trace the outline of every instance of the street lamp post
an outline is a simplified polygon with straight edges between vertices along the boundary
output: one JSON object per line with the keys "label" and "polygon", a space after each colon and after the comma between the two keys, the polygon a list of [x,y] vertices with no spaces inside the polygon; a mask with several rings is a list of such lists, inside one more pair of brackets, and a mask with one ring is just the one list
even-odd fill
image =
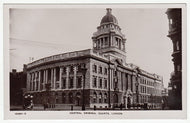
{"label": "street lamp post", "polygon": [[82,110],[85,110],[85,91],[84,93],[85,89],[85,78],[87,77],[85,77],[87,69],[84,67],[82,68],[81,69],[81,70],[83,74],[83,92],[82,90],[83,95],[82,108]]}
{"label": "street lamp post", "polygon": [[136,79],[136,84],[135,82],[136,90],[136,99],[137,105],[139,102],[139,98],[138,85],[139,87],[138,78],[139,76],[137,72]]}
{"label": "street lamp post", "polygon": [[111,108],[111,104],[110,97],[111,96],[110,93],[110,82],[111,84],[110,79],[110,61],[109,61],[108,74],[108,107]]}

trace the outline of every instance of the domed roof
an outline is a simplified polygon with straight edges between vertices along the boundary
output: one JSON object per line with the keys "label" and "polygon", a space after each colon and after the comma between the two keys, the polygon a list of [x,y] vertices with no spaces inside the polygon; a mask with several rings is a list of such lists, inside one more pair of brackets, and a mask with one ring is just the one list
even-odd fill
{"label": "domed roof", "polygon": [[113,23],[118,24],[118,22],[115,16],[112,15],[111,12],[112,9],[111,8],[107,8],[107,13],[102,19],[100,25],[104,24],[105,23]]}

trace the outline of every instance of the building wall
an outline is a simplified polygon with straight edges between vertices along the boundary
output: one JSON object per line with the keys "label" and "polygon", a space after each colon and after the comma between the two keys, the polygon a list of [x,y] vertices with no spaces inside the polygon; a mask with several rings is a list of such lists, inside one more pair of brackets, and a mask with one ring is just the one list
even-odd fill
{"label": "building wall", "polygon": [[[90,57],[84,58],[78,58],[74,60],[60,62],[46,65],[31,69],[27,73],[29,78],[28,79],[27,87],[29,88],[28,93],[33,93],[34,97],[34,103],[38,104],[42,104],[46,102],[58,104],[77,105],[82,105],[83,97],[85,100],[85,105],[93,107],[95,106],[99,108],[104,107],[115,106],[119,106],[122,102],[122,104],[126,103],[125,98],[130,96],[126,92],[131,90],[131,97],[130,95],[131,104],[138,104],[151,103],[155,102],[153,98],[156,98],[156,96],[160,96],[160,91],[162,83],[163,84],[161,80],[154,78],[148,77],[140,73],[135,73],[135,71],[126,69],[117,63],[104,61],[100,60]],[[79,65],[84,66],[87,68],[86,72],[85,77],[84,98],[83,95],[83,84],[84,80],[83,79],[84,75],[79,69]],[[47,82],[52,83],[51,88],[48,92],[44,84],[49,83]],[[77,85],[77,81],[78,83],[77,77],[81,77],[81,85],[79,88]],[[73,78],[73,87],[70,87],[70,82],[71,84],[70,78]],[[42,83],[39,85],[44,87],[42,88],[36,85],[39,84],[38,81]],[[137,80],[138,79],[139,87],[136,86]],[[69,101],[71,94],[73,101]],[[45,71],[40,76],[39,72]],[[94,78],[96,78],[96,84],[94,84]],[[64,87],[63,81],[67,82]],[[56,69],[61,71],[56,72]],[[43,82],[41,79],[39,78],[43,78]],[[137,79],[137,74],[139,75]]]}
{"label": "building wall", "polygon": [[181,110],[182,108],[182,30],[181,32],[182,24],[182,19],[181,14],[182,16],[182,11],[180,8],[176,8],[174,9],[168,9],[166,13],[168,15],[169,23],[169,32],[168,37],[172,40],[173,46],[172,60],[174,64],[174,72],[172,72],[170,81],[169,86],[169,96],[168,101],[170,109],[172,109]]}
{"label": "building wall", "polygon": [[26,80],[27,78],[26,73],[25,71],[21,72],[17,72],[16,70],[12,70],[14,71],[10,72],[10,105],[22,105],[23,101],[22,103],[23,98],[23,94],[26,90]]}

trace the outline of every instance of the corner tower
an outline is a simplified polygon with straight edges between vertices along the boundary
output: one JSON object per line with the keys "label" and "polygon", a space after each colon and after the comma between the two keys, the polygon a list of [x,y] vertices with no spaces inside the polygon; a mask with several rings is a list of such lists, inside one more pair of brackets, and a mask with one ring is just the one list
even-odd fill
{"label": "corner tower", "polygon": [[97,27],[97,32],[94,33],[92,38],[93,42],[93,50],[101,54],[102,54],[106,55],[112,59],[119,59],[123,62],[127,61],[126,60],[125,44],[126,40],[124,35],[121,33],[121,29],[118,24],[118,22],[115,16],[112,15],[112,9],[110,8],[106,8],[107,12],[105,16],[103,17],[101,21],[100,26]]}

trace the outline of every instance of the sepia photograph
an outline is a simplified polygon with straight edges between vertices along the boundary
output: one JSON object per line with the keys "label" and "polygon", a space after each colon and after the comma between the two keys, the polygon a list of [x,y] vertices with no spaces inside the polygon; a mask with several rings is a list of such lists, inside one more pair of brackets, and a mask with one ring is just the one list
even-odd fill
{"label": "sepia photograph", "polygon": [[125,115],[125,113],[141,112],[156,113],[162,112],[175,111],[184,113],[186,106],[186,77],[184,80],[186,69],[186,52],[183,46],[186,42],[186,29],[182,28],[186,24],[184,20],[186,13],[185,4],[139,4],[129,5],[125,4],[117,5],[112,4],[88,5],[4,5],[7,11],[6,16],[8,20],[7,25],[7,52],[8,56],[7,71],[8,78],[5,85],[8,89],[5,93],[6,96],[5,103],[7,110],[5,111],[17,115],[15,112],[21,112],[21,115],[26,115],[33,112],[46,113],[52,113],[57,111],[65,113],[68,115],[83,114],[81,115],[90,114],[100,115],[102,111],[112,117],[114,113]]}

